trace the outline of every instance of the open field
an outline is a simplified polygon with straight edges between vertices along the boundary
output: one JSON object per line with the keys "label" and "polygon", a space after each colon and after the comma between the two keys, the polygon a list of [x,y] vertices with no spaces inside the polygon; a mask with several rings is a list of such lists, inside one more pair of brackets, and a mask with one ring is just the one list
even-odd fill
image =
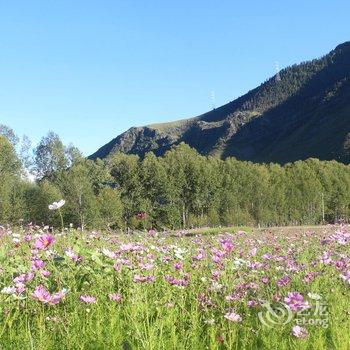
{"label": "open field", "polygon": [[297,227],[237,230],[233,228],[228,233],[226,228],[162,234],[152,231],[147,234],[121,235],[103,234],[96,232],[82,233],[74,230],[52,235],[37,228],[18,230],[0,229],[0,309],[0,349],[232,349],[335,349],[346,350],[350,348],[350,264],[349,253],[350,235],[348,226],[325,226],[315,228]]}

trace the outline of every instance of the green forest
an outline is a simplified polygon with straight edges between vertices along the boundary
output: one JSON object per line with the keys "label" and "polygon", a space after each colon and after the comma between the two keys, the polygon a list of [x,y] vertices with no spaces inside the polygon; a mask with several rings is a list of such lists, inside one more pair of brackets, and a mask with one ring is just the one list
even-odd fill
{"label": "green forest", "polygon": [[[48,205],[63,198],[67,203],[61,208],[65,225],[87,229],[173,229],[223,225],[228,226],[252,225],[271,226],[331,223],[349,220],[350,208],[350,166],[334,161],[322,161],[310,159],[284,165],[272,164],[256,164],[229,158],[222,160],[209,156],[202,156],[184,143],[177,145],[160,157],[148,152],[144,157],[117,153],[105,159],[90,160],[82,156],[78,149],[72,146],[65,146],[57,135],[51,132],[41,140],[37,147],[32,151],[25,141],[20,142],[11,129],[0,126],[0,224],[20,226],[30,223],[37,225],[48,225],[58,228],[61,224],[59,212],[49,210]],[[28,181],[28,171],[35,175],[36,181]]]}

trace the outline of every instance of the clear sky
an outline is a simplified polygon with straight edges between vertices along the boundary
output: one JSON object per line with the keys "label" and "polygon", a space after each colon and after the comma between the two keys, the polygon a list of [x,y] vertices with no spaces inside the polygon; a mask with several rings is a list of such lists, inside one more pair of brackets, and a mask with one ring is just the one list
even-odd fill
{"label": "clear sky", "polygon": [[287,0],[283,1],[187,0],[29,0],[0,0],[0,123],[9,125],[20,135],[26,133],[35,143],[50,130],[57,132],[66,144],[72,142],[88,155],[120,133],[132,126],[191,117],[212,109],[211,92],[215,91],[215,105],[219,106],[247,92],[274,74],[276,61],[283,67],[323,55],[342,42],[350,40],[350,0]]}

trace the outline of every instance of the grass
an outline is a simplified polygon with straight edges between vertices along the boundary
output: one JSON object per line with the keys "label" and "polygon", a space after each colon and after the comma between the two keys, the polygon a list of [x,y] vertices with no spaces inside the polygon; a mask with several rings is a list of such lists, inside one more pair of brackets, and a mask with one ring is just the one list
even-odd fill
{"label": "grass", "polygon": [[[43,249],[34,249],[38,241],[45,233],[31,229],[24,231],[2,231],[0,235],[0,290],[0,349],[199,349],[288,349],[346,350],[350,349],[349,282],[341,278],[349,268],[349,244],[342,244],[342,237],[348,240],[347,226],[314,231],[302,229],[279,232],[265,232],[232,228],[220,228],[192,231],[189,237],[185,231],[175,236],[161,234],[157,236],[144,234],[126,235],[110,235],[93,232],[85,233],[70,231],[54,237],[54,242]],[[289,292],[299,292],[311,306],[304,327],[308,334],[305,338],[297,338],[290,333],[301,317],[297,312],[290,312],[291,320],[285,324],[287,314],[278,316],[277,310]],[[65,296],[54,306],[33,297],[33,291],[41,284],[52,294],[67,289]],[[307,293],[318,293],[327,313],[314,315],[320,304]],[[34,274],[23,282],[25,289],[20,291],[17,276]],[[96,303],[86,303],[80,300],[81,294],[96,297]],[[327,320],[327,327],[310,324],[313,319]],[[32,268],[34,259],[42,261],[46,265],[34,270]],[[263,301],[268,301],[276,313],[269,315]],[[110,293],[120,293],[121,301],[114,301],[109,299]],[[277,282],[286,275],[290,280],[285,286],[279,286]],[[241,317],[235,322],[225,318],[233,312]],[[6,294],[5,287],[16,287],[17,291]],[[267,326],[260,321],[259,314],[267,322]],[[311,272],[313,277],[308,281],[304,280]],[[329,262],[324,255],[324,251],[329,252]]]}

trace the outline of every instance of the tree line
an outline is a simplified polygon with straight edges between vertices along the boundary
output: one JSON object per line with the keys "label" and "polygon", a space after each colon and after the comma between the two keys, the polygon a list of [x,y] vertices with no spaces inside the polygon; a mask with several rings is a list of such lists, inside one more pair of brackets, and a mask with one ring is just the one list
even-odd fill
{"label": "tree line", "polygon": [[[61,208],[65,224],[86,229],[172,229],[205,226],[255,225],[268,226],[330,223],[349,220],[350,210],[350,166],[334,161],[322,161],[310,159],[281,166],[277,164],[257,164],[229,158],[222,160],[209,156],[202,156],[185,144],[179,144],[160,158],[148,152],[142,159],[136,155],[117,153],[106,159],[94,161],[84,157],[76,147],[64,145],[58,136],[52,132],[45,136],[31,154],[26,138],[21,143],[10,129],[0,125],[0,224],[20,225],[30,223],[60,227],[58,212],[48,210],[48,204],[63,198],[67,204]],[[35,174],[35,181],[28,181],[28,172]]]}

